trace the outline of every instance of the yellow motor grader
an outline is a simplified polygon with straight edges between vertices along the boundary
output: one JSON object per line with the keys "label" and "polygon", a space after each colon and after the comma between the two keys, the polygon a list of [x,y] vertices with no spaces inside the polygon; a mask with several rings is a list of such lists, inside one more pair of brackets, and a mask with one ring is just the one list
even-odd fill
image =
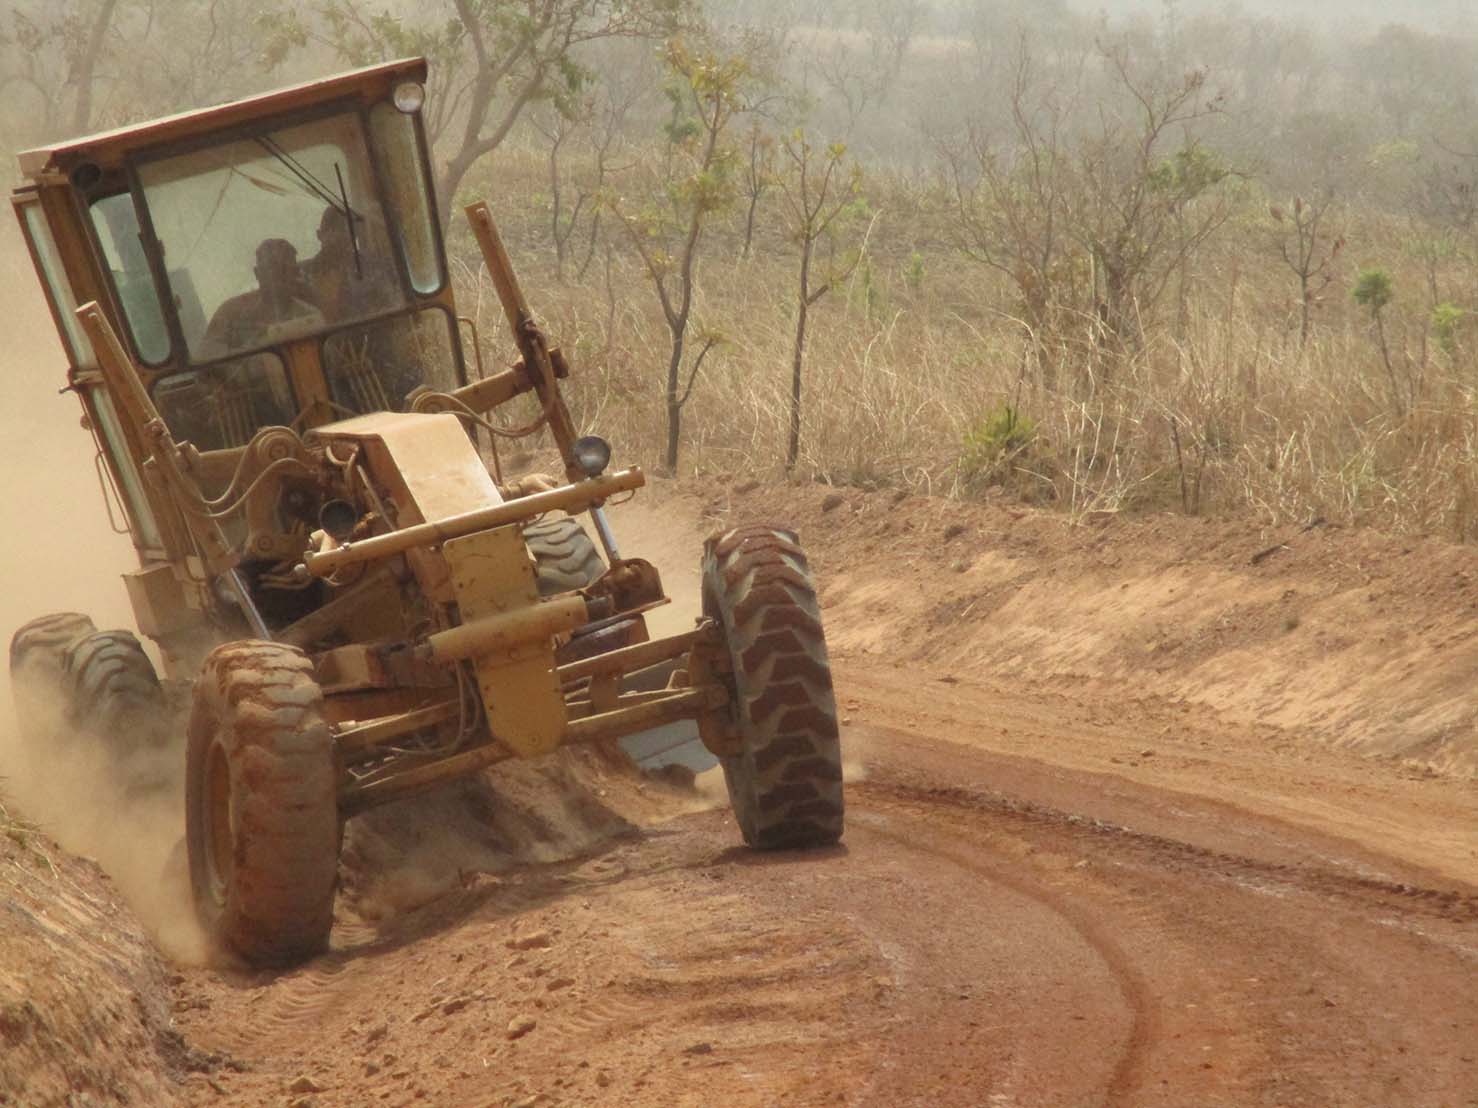
{"label": "yellow motor grader", "polygon": [[[509,759],[542,757],[565,744],[609,740],[688,720],[722,765],[745,842],[760,849],[831,844],[843,833],[843,802],[837,718],[815,592],[797,537],[783,528],[743,527],[710,537],[702,553],[702,618],[687,633],[651,640],[643,614],[668,601],[653,565],[620,553],[602,507],[644,485],[639,468],[612,469],[606,442],[577,432],[560,391],[569,368],[528,309],[486,205],[467,211],[518,350],[512,368],[484,374],[474,322],[457,314],[435,203],[421,112],[427,64],[413,58],[23,153],[14,206],[71,365],[67,377],[94,437],[110,510],[121,509],[140,561],[124,579],[139,629],[157,644],[168,682],[193,681],[184,755],[189,872],[199,919],[222,951],[254,965],[291,964],[325,947],[331,926],[343,822],[364,810]],[[166,712],[160,679],[132,633],[97,630],[83,614],[58,612],[21,627],[10,644],[15,682],[48,684],[77,726],[121,747]],[[546,432],[563,460],[559,479],[500,472],[497,438]],[[519,397],[535,420],[512,429],[495,410]],[[593,523],[598,550],[577,517]]]}

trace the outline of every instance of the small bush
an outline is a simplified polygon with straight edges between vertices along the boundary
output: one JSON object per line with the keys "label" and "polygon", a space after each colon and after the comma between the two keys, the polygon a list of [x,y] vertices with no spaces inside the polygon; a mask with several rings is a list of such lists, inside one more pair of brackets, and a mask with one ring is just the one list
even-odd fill
{"label": "small bush", "polygon": [[1004,483],[1012,471],[1016,462],[1029,450],[1037,436],[1037,423],[1010,404],[1003,402],[988,410],[965,434],[960,461],[961,474],[966,484],[978,486]]}
{"label": "small bush", "polygon": [[1394,295],[1392,279],[1386,271],[1378,268],[1368,268],[1360,271],[1352,291],[1352,297],[1358,304],[1369,309],[1373,315],[1379,315],[1380,311],[1391,302]]}
{"label": "small bush", "polygon": [[1459,328],[1466,313],[1463,309],[1449,302],[1445,302],[1435,306],[1432,310],[1431,317],[1432,330],[1442,350],[1449,356],[1454,356],[1457,350]]}

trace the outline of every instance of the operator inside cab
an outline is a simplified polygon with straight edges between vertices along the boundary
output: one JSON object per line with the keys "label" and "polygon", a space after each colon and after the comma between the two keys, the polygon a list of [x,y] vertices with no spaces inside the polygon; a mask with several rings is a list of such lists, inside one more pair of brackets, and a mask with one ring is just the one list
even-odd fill
{"label": "operator inside cab", "polygon": [[316,231],[320,252],[299,264],[296,247],[285,238],[268,238],[257,246],[254,270],[259,288],[225,300],[213,315],[204,336],[208,356],[216,357],[237,350],[295,339],[324,326],[360,319],[395,306],[397,297],[393,273],[387,271],[385,252],[370,243],[365,215],[331,204],[323,210]]}
{"label": "operator inside cab", "polygon": [[302,275],[314,302],[328,320],[337,322],[366,314],[365,289],[368,283],[357,271],[364,269],[365,261],[362,255],[357,259],[355,247],[364,235],[364,216],[329,206],[323,212],[316,232],[320,247],[319,253],[301,264]]}
{"label": "operator inside cab", "polygon": [[240,349],[291,340],[323,326],[326,318],[313,301],[313,294],[305,285],[298,266],[296,248],[284,238],[267,238],[256,248],[254,272],[259,288],[233,297],[222,303],[211,318],[204,337],[204,345],[213,357]]}

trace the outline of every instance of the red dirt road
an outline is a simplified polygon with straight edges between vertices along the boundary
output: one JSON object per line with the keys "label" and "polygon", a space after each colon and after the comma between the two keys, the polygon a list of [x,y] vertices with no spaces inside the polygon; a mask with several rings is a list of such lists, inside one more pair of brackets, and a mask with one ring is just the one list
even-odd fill
{"label": "red dirt road", "polygon": [[[464,887],[377,930],[341,926],[331,955],[291,975],[237,980],[191,970],[178,982],[177,1023],[190,1045],[218,1057],[188,1085],[192,1103],[670,1105],[1475,1105],[1478,1097],[1478,898],[1471,850],[1440,846],[1452,829],[1478,827],[1478,804],[1468,786],[1429,778],[1402,779],[1342,755],[1264,756],[1255,768],[1216,722],[1181,718],[1168,742],[1153,704],[1108,713],[1061,696],[1027,698],[839,660],[838,677],[853,718],[847,736],[862,779],[851,783],[845,846],[814,855],[749,855],[723,810],[685,814],[607,842],[576,861],[463,879]],[[1397,844],[1436,843],[1431,867],[1382,852],[1393,827]],[[1111,773],[1079,763],[1120,759]]]}

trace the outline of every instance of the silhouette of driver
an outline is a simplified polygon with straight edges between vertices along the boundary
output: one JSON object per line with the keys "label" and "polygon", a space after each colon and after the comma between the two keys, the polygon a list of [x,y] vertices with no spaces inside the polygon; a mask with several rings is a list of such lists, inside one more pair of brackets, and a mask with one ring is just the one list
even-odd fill
{"label": "silhouette of driver", "polygon": [[298,267],[296,247],[284,239],[270,237],[257,246],[254,271],[259,288],[228,299],[215,312],[207,328],[204,339],[206,347],[216,353],[264,345],[293,338],[324,324],[324,316],[314,304],[304,297],[305,287]]}
{"label": "silhouette of driver", "polygon": [[[319,253],[303,262],[301,268],[306,293],[330,322],[334,323],[362,317],[392,306],[396,298],[393,275],[389,270],[382,254],[370,240],[365,215],[330,205],[323,211],[317,232],[320,245]],[[355,228],[351,238],[350,220]]]}

